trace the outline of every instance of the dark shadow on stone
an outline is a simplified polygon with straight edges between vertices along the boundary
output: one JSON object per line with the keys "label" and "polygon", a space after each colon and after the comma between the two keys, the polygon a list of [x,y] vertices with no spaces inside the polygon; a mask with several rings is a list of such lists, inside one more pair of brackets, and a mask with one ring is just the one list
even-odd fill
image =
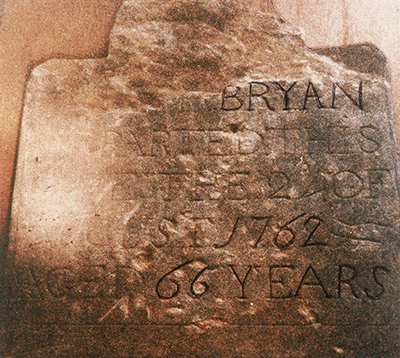
{"label": "dark shadow on stone", "polygon": [[388,62],[386,56],[374,45],[370,43],[364,43],[362,44],[356,44],[345,46],[321,48],[313,48],[313,51],[320,55],[324,55],[330,58],[336,62],[342,63],[351,70],[359,72],[374,74],[382,76],[390,80],[390,73],[388,67]]}

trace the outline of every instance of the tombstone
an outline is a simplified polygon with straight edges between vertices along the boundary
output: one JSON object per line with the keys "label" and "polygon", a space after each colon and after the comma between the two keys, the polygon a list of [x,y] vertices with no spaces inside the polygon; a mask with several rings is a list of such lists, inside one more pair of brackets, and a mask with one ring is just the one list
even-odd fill
{"label": "tombstone", "polygon": [[274,16],[218,2],[162,2],[135,0],[122,4],[111,38],[109,57],[95,60],[52,60],[35,68],[28,83],[13,208],[12,230],[2,308],[2,355],[17,357],[397,357],[399,353],[399,200],[389,81],[384,57],[371,45],[314,52],[306,47],[299,32]]}

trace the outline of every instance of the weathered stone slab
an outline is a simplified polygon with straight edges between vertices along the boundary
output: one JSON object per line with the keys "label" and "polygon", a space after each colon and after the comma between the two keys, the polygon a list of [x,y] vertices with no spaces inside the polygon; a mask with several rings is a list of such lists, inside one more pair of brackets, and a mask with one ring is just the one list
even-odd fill
{"label": "weathered stone slab", "polygon": [[399,352],[398,326],[399,322],[399,200],[389,87],[384,71],[357,72],[307,49],[296,31],[270,15],[224,7],[222,3],[127,1],[121,9],[112,37],[109,57],[103,60],[51,61],[35,69],[28,87],[13,216],[13,227],[7,288],[3,308],[7,330],[3,351],[14,357],[112,356],[117,357],[226,357],[397,357]]}

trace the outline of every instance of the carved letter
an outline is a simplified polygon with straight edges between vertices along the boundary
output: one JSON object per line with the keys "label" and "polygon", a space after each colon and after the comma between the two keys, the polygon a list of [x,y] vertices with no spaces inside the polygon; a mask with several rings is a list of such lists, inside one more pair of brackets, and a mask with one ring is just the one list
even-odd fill
{"label": "carved letter", "polygon": [[77,286],[73,289],[72,296],[77,297],[94,298],[100,296],[104,296],[105,286],[105,280],[106,270],[105,266],[101,265],[95,265],[93,266],[88,266],[80,270],[80,276],[77,281]]}
{"label": "carved letter", "polygon": [[336,174],[333,179],[333,183],[334,193],[339,197],[345,199],[353,198],[358,196],[362,192],[364,184],[362,178],[356,174],[352,172],[348,171],[344,171]]}
{"label": "carved letter", "polygon": [[58,298],[63,297],[69,294],[75,283],[75,277],[73,273],[70,269],[66,268],[60,268],[50,271],[47,278],[47,283],[49,291],[53,297]]}
{"label": "carved letter", "polygon": [[249,266],[246,274],[243,280],[241,280],[239,276],[235,270],[233,265],[229,265],[229,266],[232,270],[234,274],[241,286],[241,299],[247,299],[247,297],[245,295],[244,289],[245,283],[249,275],[253,268],[253,266]]}
{"label": "carved letter", "polygon": [[282,172],[272,172],[267,178],[269,186],[273,189],[273,192],[270,196],[270,198],[277,199],[290,199],[289,195],[285,195],[286,190],[284,189],[288,189],[290,185],[290,179],[286,173]]}
{"label": "carved letter", "polygon": [[[206,267],[200,271],[195,277],[191,284],[190,288],[190,292],[193,298],[199,298],[201,297],[208,291],[209,287],[209,286],[206,282],[202,281],[198,281],[203,273],[211,269],[210,267]],[[199,286],[201,287],[201,291],[200,292]]]}
{"label": "carved letter", "polygon": [[[256,242],[254,246],[253,246],[254,248],[258,247],[259,243],[260,243],[263,236],[267,228],[272,217],[270,216],[266,216],[268,217],[252,217],[252,220],[262,223],[261,227],[260,228],[261,231],[260,234],[257,234],[258,237]],[[264,221],[264,223],[261,222]]]}
{"label": "carved letter", "polygon": [[[179,291],[180,291],[180,287],[179,283],[175,280],[171,278],[168,278],[168,276],[178,271],[184,267],[194,262],[193,260],[180,265],[171,271],[170,271],[161,278],[157,283],[156,288],[156,292],[159,298],[162,299],[171,299],[178,295]],[[160,291],[160,287],[163,283],[165,279],[166,280],[170,281],[173,285],[174,286],[169,294],[164,294]]]}
{"label": "carved letter", "polygon": [[385,291],[383,284],[380,282],[377,276],[377,274],[379,270],[385,272],[385,273],[389,273],[389,269],[383,266],[378,266],[373,269],[373,276],[374,280],[376,283],[380,288],[380,289],[379,293],[375,294],[374,294],[368,289],[366,289],[364,290],[368,297],[369,298],[375,300],[382,296],[382,295]]}
{"label": "carved letter", "polygon": [[[241,88],[232,86],[228,86],[223,90],[222,97],[222,104],[221,109],[225,111],[235,111],[241,108],[243,104],[242,100],[240,100],[237,96]],[[235,88],[235,92],[233,93],[229,93],[232,92],[228,90],[231,88]],[[231,106],[229,106],[229,103],[231,103]]]}
{"label": "carved letter", "polygon": [[[303,285],[321,287],[325,295],[325,297],[330,298],[329,294],[327,292],[323,286],[321,281],[318,277],[315,271],[312,266],[309,266],[302,278],[300,282],[299,286],[295,294],[295,296],[300,296],[300,290],[302,286]],[[307,277],[307,282],[306,280]]]}
{"label": "carved letter", "polygon": [[[287,272],[288,270],[292,270],[295,268],[292,266],[271,266],[269,270],[270,289],[271,293],[271,298],[279,299],[283,299],[292,297],[292,290],[288,287],[286,291],[284,286],[287,282],[287,279],[289,275]],[[279,291],[280,294],[276,293],[277,289],[274,290],[273,284],[278,284],[282,287]],[[286,273],[283,276],[282,271]]]}
{"label": "carved letter", "polygon": [[228,246],[231,242],[235,233],[236,233],[237,229],[239,225],[240,218],[241,217],[237,218],[233,227],[232,233],[231,234],[226,242],[220,245],[214,245],[215,248],[222,248]]}
{"label": "carved letter", "polygon": [[296,238],[296,234],[294,232],[289,226],[290,225],[307,214],[303,213],[301,214],[280,227],[280,229],[273,239],[273,244],[281,250],[284,250],[290,247],[294,242]]}
{"label": "carved letter", "polygon": [[284,95],[284,110],[290,110],[289,104],[290,100],[289,96],[289,92],[293,89],[297,82],[295,82],[286,90],[282,85],[277,82],[276,83],[276,84],[283,93]]}
{"label": "carved letter", "polygon": [[[355,298],[359,298],[359,296],[356,291],[354,287],[352,282],[354,279],[356,274],[356,270],[355,267],[348,265],[341,265],[339,268],[339,272],[338,293],[338,298],[341,298],[342,294],[342,283],[343,283],[347,284],[350,288],[352,293]],[[347,270],[347,272],[351,271],[351,275],[349,278],[349,274],[344,273],[344,270]],[[347,276],[347,278],[344,277]]]}
{"label": "carved letter", "polygon": [[321,101],[316,89],[312,83],[313,82],[309,82],[306,92],[305,97],[304,103],[303,110],[306,110],[307,108],[308,99],[311,98],[311,99],[315,99],[317,105],[320,109],[325,107]]}
{"label": "carved letter", "polygon": [[131,130],[129,132],[129,136],[128,143],[134,147],[137,147],[135,148],[140,156],[145,156],[146,154],[144,149],[138,137],[138,134],[135,132]]}
{"label": "carved letter", "polygon": [[369,195],[370,198],[377,198],[380,194],[381,191],[384,185],[384,177],[386,176],[389,171],[384,169],[382,170],[369,170],[368,173]]}
{"label": "carved letter", "polygon": [[152,156],[167,156],[171,155],[170,146],[169,140],[170,141],[169,135],[167,132],[159,131],[158,131],[153,133],[152,148]]}
{"label": "carved letter", "polygon": [[363,94],[362,89],[363,89],[362,85],[362,81],[360,81],[358,95],[358,102],[351,96],[337,83],[333,83],[332,94],[332,104],[331,108],[333,109],[335,108],[336,92],[336,87],[338,87],[343,93],[355,106],[361,110],[363,110]]}
{"label": "carved letter", "polygon": [[[264,96],[269,90],[269,88],[266,84],[257,82],[252,82],[250,83],[249,94],[249,109],[247,110],[251,111],[252,109],[252,98],[254,97],[258,97],[263,99],[266,105],[270,110],[274,110],[274,108],[270,106],[268,99]],[[255,93],[255,87],[258,86],[263,86],[264,88],[264,92],[259,93]]]}
{"label": "carved letter", "polygon": [[360,142],[360,146],[363,151],[367,153],[373,153],[377,151],[381,148],[381,140],[379,132],[379,130],[373,126],[365,126],[360,128],[360,133],[365,140],[366,140],[364,143]]}
{"label": "carved letter", "polygon": [[315,224],[313,228],[307,238],[302,247],[313,246],[326,246],[327,244],[325,243],[317,242],[313,240],[314,236],[315,233],[323,222],[322,219],[321,219],[316,216],[312,216],[308,218],[304,224],[305,227],[307,227],[309,223],[315,222]]}

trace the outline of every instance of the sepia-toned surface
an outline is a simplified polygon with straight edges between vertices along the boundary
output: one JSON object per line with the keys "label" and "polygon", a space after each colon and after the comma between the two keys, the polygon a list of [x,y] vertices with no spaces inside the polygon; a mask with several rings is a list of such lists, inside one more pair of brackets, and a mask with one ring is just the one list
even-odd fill
{"label": "sepia-toned surface", "polygon": [[[4,321],[2,348],[4,356],[19,357],[227,357],[398,357],[399,350],[398,188],[387,71],[384,58],[372,46],[327,50],[323,53],[344,62],[348,67],[307,49],[297,31],[272,16],[221,2],[181,2],[125,1],[113,30],[108,58],[100,60],[55,60],[35,68],[29,81],[24,112],[20,158],[16,184],[6,297],[2,306]],[[374,58],[376,65],[356,63],[353,58]]]}
{"label": "sepia-toned surface", "polygon": [[[358,0],[325,1],[313,0],[275,0],[274,3],[277,13],[292,24],[299,27],[304,32],[306,45],[312,47],[343,46],[364,43],[374,43],[387,57],[391,73],[392,93],[397,123],[399,123],[400,103],[400,53],[400,0],[384,0],[380,1]],[[397,125],[397,137],[400,133],[399,125]]]}

